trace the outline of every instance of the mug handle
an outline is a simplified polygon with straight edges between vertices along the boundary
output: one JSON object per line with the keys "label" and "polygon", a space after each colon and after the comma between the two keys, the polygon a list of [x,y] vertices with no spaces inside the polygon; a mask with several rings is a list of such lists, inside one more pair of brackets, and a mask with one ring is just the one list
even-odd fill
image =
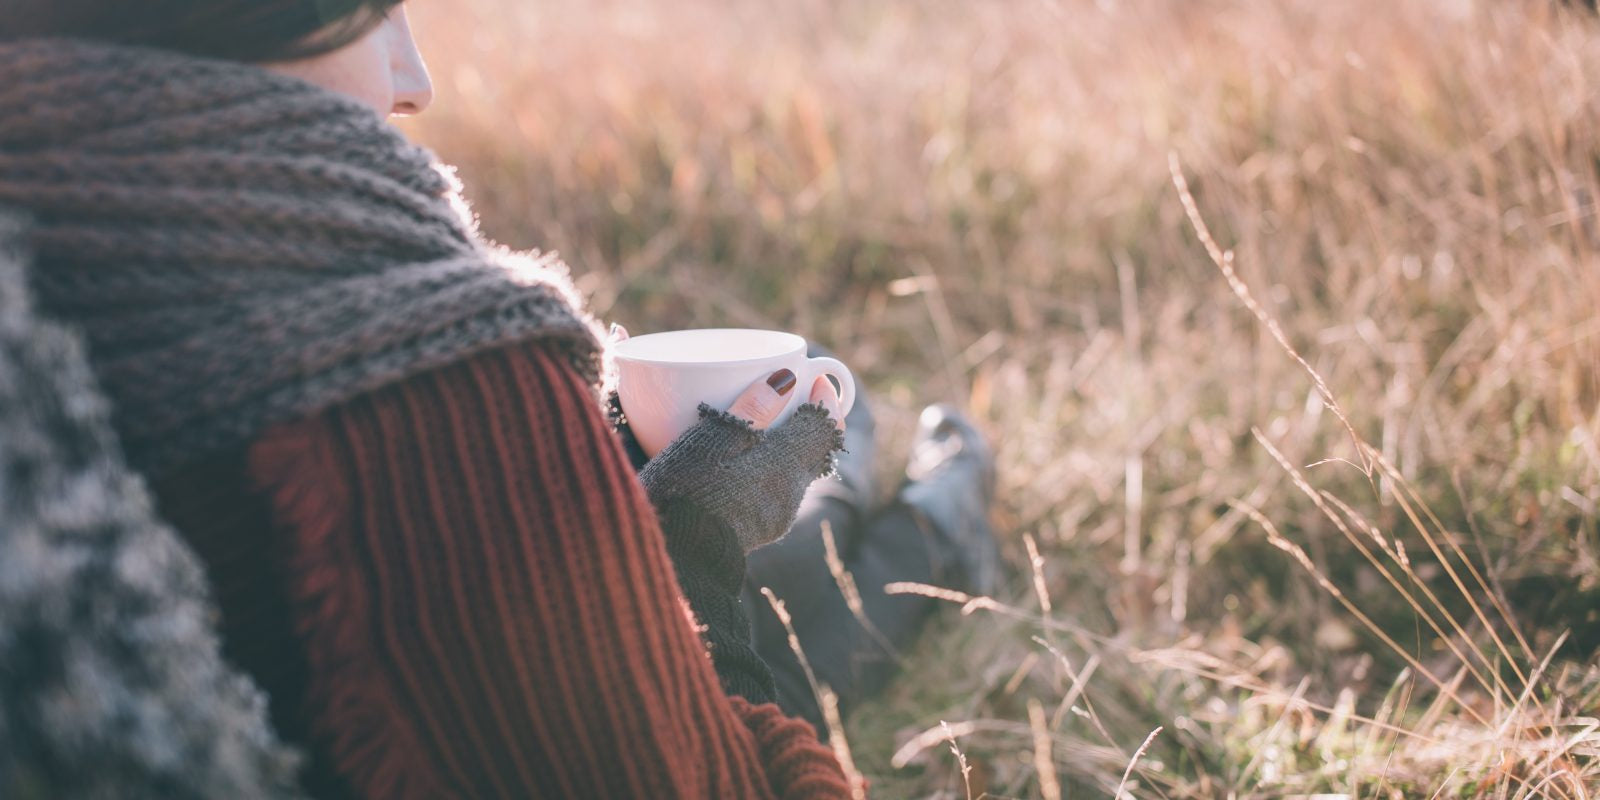
{"label": "mug handle", "polygon": [[808,386],[815,381],[818,376],[829,375],[839,381],[841,414],[846,415],[851,411],[856,399],[856,384],[853,375],[847,366],[838,360],[830,357],[813,357],[808,359],[811,370]]}

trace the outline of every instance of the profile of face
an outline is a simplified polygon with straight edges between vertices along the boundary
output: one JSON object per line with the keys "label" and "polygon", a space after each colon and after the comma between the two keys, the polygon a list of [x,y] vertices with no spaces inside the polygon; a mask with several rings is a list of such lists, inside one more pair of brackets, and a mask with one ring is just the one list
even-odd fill
{"label": "profile of face", "polygon": [[402,4],[390,11],[383,21],[361,38],[335,51],[302,60],[264,65],[269,69],[355,98],[381,115],[410,115],[419,113],[429,106],[433,97],[433,86],[425,64],[415,42],[405,10]]}

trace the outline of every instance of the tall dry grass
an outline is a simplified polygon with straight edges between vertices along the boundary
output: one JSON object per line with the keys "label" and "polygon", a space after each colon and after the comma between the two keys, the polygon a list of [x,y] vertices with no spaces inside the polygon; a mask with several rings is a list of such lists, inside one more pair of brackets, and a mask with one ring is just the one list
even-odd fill
{"label": "tall dry grass", "polygon": [[[710,323],[796,328],[837,348],[873,389],[889,455],[900,452],[920,404],[941,398],[967,403],[995,436],[1003,472],[997,520],[1020,576],[1005,597],[954,600],[888,695],[849,719],[850,749],[880,796],[1286,797],[1320,792],[1363,797],[1595,797],[1600,791],[1600,285],[1600,22],[1543,0],[1020,0],[1011,4],[937,0],[606,0],[586,3],[414,2],[441,99],[412,130],[459,166],[490,234],[510,244],[560,250],[602,313],[639,331]],[[1194,194],[1187,214],[1168,157]],[[1204,248],[1196,224],[1209,226],[1219,250]]]}

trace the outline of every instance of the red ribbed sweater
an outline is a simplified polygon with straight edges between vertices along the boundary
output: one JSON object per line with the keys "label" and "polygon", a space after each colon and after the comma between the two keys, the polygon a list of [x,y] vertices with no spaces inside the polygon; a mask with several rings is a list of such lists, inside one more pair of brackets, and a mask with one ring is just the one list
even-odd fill
{"label": "red ribbed sweater", "polygon": [[838,798],[850,796],[841,768],[806,723],[724,694],[685,608],[653,509],[587,388],[572,369],[534,344],[487,353],[354,400],[319,416],[273,429],[247,449],[198,463],[155,487],[163,511],[206,560],[222,612],[225,652],[267,689],[278,729],[310,751],[306,783],[317,796],[442,797]]}

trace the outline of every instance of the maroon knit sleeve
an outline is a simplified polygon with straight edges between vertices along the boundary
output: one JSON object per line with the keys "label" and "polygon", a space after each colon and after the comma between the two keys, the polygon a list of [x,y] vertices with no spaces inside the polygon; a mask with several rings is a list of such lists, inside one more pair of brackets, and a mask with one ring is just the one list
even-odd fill
{"label": "maroon knit sleeve", "polygon": [[270,495],[291,548],[290,590],[312,674],[305,709],[316,747],[360,794],[370,797],[476,797],[829,798],[850,796],[841,768],[806,725],[724,695],[685,610],[652,508],[597,406],[575,372],[534,344],[488,353],[350,402],[317,418],[276,428],[251,448],[251,474]]}

